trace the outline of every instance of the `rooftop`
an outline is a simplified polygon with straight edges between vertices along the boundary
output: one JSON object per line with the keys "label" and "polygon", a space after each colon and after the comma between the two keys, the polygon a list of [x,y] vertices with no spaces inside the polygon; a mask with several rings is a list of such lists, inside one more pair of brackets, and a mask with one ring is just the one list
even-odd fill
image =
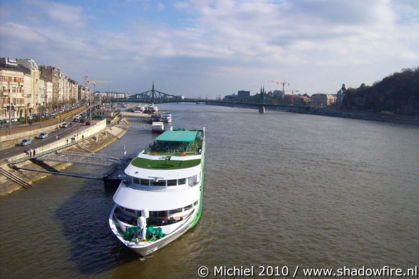
{"label": "rooftop", "polygon": [[[145,169],[161,169],[165,170],[184,169],[194,167],[201,163],[200,157],[192,157],[195,155],[201,155],[203,142],[203,130],[176,130],[174,131],[166,131],[155,139],[155,142],[144,151],[145,156],[140,156],[134,159],[131,163],[132,166]],[[158,156],[165,156],[160,158],[154,157],[149,157],[149,155]],[[178,156],[184,157],[181,159],[176,157]]]}
{"label": "rooftop", "polygon": [[202,145],[203,141],[203,131],[199,130],[177,130],[173,131],[167,131],[157,137],[155,141],[144,153],[151,155],[159,155],[182,156],[197,155],[201,154]]}
{"label": "rooftop", "polygon": [[156,138],[156,141],[173,142],[190,142],[188,143],[194,142],[197,136],[198,131],[185,131],[180,130],[176,131],[166,131],[162,134]]}

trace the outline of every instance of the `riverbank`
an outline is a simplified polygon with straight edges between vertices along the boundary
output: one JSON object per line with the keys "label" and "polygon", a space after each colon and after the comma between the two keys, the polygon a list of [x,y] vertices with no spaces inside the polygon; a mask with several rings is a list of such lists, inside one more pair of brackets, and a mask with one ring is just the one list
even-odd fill
{"label": "riverbank", "polygon": [[[121,119],[118,124],[110,126],[96,134],[89,137],[69,147],[61,149],[60,151],[68,151],[84,153],[95,153],[107,147],[126,134],[129,128],[129,122],[125,119]],[[0,178],[0,196],[5,196],[23,188],[31,187],[32,184],[52,174],[20,170],[16,170],[9,167],[8,163],[2,163],[0,167],[3,174]],[[17,164],[17,166],[22,167],[43,170],[46,168],[53,169],[59,171],[63,170],[72,165],[71,163],[51,162],[45,163],[41,166],[32,162],[30,160]]]}
{"label": "riverbank", "polygon": [[[379,113],[363,111],[347,110],[340,110],[329,108],[320,109],[320,108],[286,106],[265,105],[266,110],[271,111],[284,111],[296,113],[317,115],[335,117],[348,118],[355,119],[372,121],[376,121],[399,124],[403,124],[410,125],[419,126],[419,116],[412,116],[400,115],[383,112]],[[239,104],[227,103],[222,104],[218,103],[209,103],[209,105],[222,106],[234,107],[247,108],[253,108],[257,109],[258,105]]]}
{"label": "riverbank", "polygon": [[312,108],[303,110],[302,109],[288,108],[283,108],[284,111],[299,113],[317,115],[355,119],[373,121],[377,121],[390,123],[412,125],[419,126],[419,117],[415,116],[410,116],[393,114],[379,113],[372,112],[352,111],[346,111],[331,109],[316,109]]}

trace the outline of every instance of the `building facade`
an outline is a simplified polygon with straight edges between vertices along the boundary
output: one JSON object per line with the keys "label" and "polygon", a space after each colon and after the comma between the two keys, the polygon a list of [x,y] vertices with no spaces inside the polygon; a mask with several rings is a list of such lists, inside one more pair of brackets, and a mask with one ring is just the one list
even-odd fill
{"label": "building facade", "polygon": [[318,108],[322,108],[330,106],[336,103],[336,95],[319,93],[317,94],[313,94],[311,97],[311,104],[310,102],[311,107]]}
{"label": "building facade", "polygon": [[88,87],[80,85],[78,85],[78,98],[79,102],[88,102],[90,94],[90,89]]}
{"label": "building facade", "polygon": [[41,104],[39,101],[40,74],[39,67],[33,59],[16,59],[17,63],[21,65],[30,70],[30,76],[25,76],[25,97],[26,115],[30,115],[38,113],[38,108]]}
{"label": "building facade", "polygon": [[25,116],[26,111],[25,100],[25,88],[30,88],[30,85],[24,84],[31,81],[30,70],[19,64],[14,60],[7,58],[0,58],[0,120],[18,119]]}

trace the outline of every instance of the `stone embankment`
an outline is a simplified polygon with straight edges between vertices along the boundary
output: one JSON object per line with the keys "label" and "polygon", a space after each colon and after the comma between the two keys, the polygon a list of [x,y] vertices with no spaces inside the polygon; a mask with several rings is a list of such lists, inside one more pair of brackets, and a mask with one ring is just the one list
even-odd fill
{"label": "stone embankment", "polygon": [[[103,149],[122,137],[128,131],[129,123],[126,119],[122,119],[110,126],[106,126],[106,120],[100,121],[94,125],[82,135],[73,136],[60,139],[49,145],[43,147],[36,150],[36,154],[41,154],[53,150],[68,151],[84,153],[94,153]],[[51,174],[20,170],[15,170],[9,166],[9,162],[15,162],[28,155],[23,153],[8,159],[8,162],[4,162],[0,164],[0,196],[4,196],[22,188],[29,188],[33,183],[50,175]],[[21,167],[44,170],[48,168],[60,171],[65,169],[72,165],[71,163],[51,162],[44,163],[42,167],[29,160],[16,164]]]}

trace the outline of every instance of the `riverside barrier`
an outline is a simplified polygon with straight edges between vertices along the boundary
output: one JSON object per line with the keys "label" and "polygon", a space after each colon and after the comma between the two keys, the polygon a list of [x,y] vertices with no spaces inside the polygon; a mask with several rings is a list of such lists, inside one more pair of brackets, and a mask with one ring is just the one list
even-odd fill
{"label": "riverside barrier", "polygon": [[43,132],[49,132],[53,131],[60,126],[61,123],[60,123],[58,124],[57,124],[49,126],[43,128],[39,128],[29,131],[18,133],[10,135],[6,135],[0,136],[0,144],[2,144],[5,142],[9,142],[15,140],[19,141],[20,140],[23,138],[27,138],[36,136]]}
{"label": "riverside barrier", "polygon": [[[32,130],[29,125],[29,131],[21,132],[17,132],[13,133],[10,135],[5,134],[0,136],[0,149],[4,148],[5,147],[11,147],[16,143],[23,139],[24,138],[28,138],[36,136],[41,133],[44,132],[49,132],[53,131],[61,125],[63,123],[58,123],[54,124],[48,124],[43,128],[35,128]],[[74,111],[66,112],[59,117],[63,120],[78,114],[86,110],[88,108],[85,106],[81,106],[83,107],[80,107]],[[47,120],[48,123],[51,120]]]}
{"label": "riverside barrier", "polygon": [[[107,125],[106,124],[106,120],[102,120],[84,129],[79,131],[72,135],[67,136],[57,140],[51,143],[37,148],[31,149],[34,150],[36,155],[41,155],[62,149],[70,146],[89,138],[106,129]],[[8,158],[8,163],[17,163],[25,160],[28,158],[28,154],[22,153],[15,156]]]}

